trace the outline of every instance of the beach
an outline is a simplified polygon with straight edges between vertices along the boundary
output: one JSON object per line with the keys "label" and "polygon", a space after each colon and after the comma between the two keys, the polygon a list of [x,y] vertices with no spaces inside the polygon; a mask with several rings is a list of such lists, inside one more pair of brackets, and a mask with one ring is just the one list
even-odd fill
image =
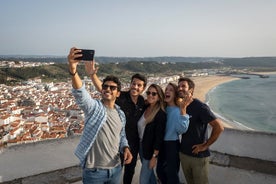
{"label": "beach", "polygon": [[[195,82],[195,86],[194,97],[199,99],[204,102],[206,101],[206,94],[213,88],[223,83],[235,80],[236,80],[240,79],[235,77],[229,76],[220,76],[214,75],[212,76],[207,76],[191,77],[191,79]],[[221,120],[224,126],[224,127],[231,128],[235,128],[224,121],[222,120]]]}

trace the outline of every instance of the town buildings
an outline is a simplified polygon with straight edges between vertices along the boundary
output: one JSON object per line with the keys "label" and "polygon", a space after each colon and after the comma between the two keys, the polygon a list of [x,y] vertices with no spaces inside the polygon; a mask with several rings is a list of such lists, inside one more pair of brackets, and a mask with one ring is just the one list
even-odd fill
{"label": "town buildings", "polygon": [[[31,80],[16,86],[7,86],[0,83],[0,143],[1,147],[12,144],[32,142],[48,139],[55,139],[67,137],[76,134],[81,134],[83,127],[83,121],[84,117],[82,112],[75,103],[75,101],[71,94],[71,81],[56,83],[43,83],[39,80]],[[154,77],[149,78],[149,83],[156,83],[161,85],[178,79],[178,76],[170,76],[162,78]],[[90,91],[93,98],[100,98],[100,96],[91,82],[87,77],[83,77],[87,88]],[[121,85],[127,90],[128,84]]]}

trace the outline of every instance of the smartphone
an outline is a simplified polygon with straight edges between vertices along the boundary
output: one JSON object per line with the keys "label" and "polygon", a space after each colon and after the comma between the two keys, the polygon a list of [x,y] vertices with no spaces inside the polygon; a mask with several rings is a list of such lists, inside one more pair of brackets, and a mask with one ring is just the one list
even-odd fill
{"label": "smartphone", "polygon": [[81,50],[80,54],[81,52],[82,56],[75,59],[77,60],[81,60],[92,61],[94,58],[95,50],[83,49],[79,49]]}

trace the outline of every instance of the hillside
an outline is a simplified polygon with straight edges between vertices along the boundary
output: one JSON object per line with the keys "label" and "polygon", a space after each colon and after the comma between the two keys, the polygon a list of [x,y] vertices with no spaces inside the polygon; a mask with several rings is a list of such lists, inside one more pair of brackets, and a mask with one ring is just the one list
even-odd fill
{"label": "hillside", "polygon": [[[205,62],[202,58],[193,59],[195,60],[192,62],[171,62],[174,60],[180,60],[180,57],[162,57],[158,58],[152,58],[157,60],[159,59],[164,61],[141,61],[145,58],[139,58],[142,60],[140,61],[112,62],[98,62],[100,67],[99,74],[103,76],[110,74],[116,75],[122,78],[127,78],[134,73],[142,73],[148,75],[146,76],[153,75],[164,76],[174,74],[180,74],[187,71],[205,69],[218,69],[222,71],[232,69],[248,69],[252,71],[276,71],[276,57],[248,58],[227,58],[215,60],[210,60],[210,58],[205,58]],[[68,66],[65,58],[58,58],[64,62],[54,62],[55,64],[51,65],[34,67],[10,68],[0,68],[0,83],[10,84],[34,78],[40,78],[45,81],[64,81],[69,78],[68,71]],[[85,75],[84,65],[80,65],[78,73],[82,76]],[[30,62],[38,62],[38,58],[29,59]],[[53,57],[46,60],[44,59],[43,61],[53,62]],[[110,60],[112,58],[105,58],[106,60]],[[171,61],[166,61],[166,58]],[[115,61],[119,60],[118,57]],[[39,59],[40,63],[42,61]],[[4,59],[7,61],[7,58]],[[19,59],[22,61],[22,58]]]}

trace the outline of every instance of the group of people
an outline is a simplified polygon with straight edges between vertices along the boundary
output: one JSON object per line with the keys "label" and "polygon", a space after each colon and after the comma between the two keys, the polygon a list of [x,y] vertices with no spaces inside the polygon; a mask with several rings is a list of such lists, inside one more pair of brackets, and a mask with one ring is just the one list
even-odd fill
{"label": "group of people", "polygon": [[[95,61],[85,62],[85,68],[96,88],[101,93],[102,99],[93,99],[90,94],[85,88],[85,86],[77,72],[77,65],[82,61],[75,59],[82,55],[80,50],[76,48],[71,48],[68,58],[69,68],[69,73],[72,78],[72,93],[76,100],[76,102],[83,111],[85,115],[84,128],[80,141],[76,149],[75,154],[79,158],[83,171],[82,175],[83,183],[104,184],[120,184],[122,170],[124,167],[123,184],[131,184],[135,171],[137,160],[139,155],[141,161],[140,184],[153,184],[157,183],[168,184],[179,184],[179,178],[178,174],[181,165],[187,183],[192,184],[201,184],[208,183],[208,168],[210,152],[209,148],[217,139],[224,128],[221,123],[215,116],[206,104],[193,97],[195,85],[191,79],[182,77],[179,79],[178,84],[170,83],[166,86],[165,91],[157,84],[152,84],[147,88],[147,78],[139,73],[132,76],[128,91],[121,91],[121,85],[120,80],[116,77],[111,75],[106,77],[101,81],[97,75],[98,68],[95,67]],[[212,130],[208,138],[207,126],[211,124]],[[146,100],[142,95],[144,91],[146,94]]]}

